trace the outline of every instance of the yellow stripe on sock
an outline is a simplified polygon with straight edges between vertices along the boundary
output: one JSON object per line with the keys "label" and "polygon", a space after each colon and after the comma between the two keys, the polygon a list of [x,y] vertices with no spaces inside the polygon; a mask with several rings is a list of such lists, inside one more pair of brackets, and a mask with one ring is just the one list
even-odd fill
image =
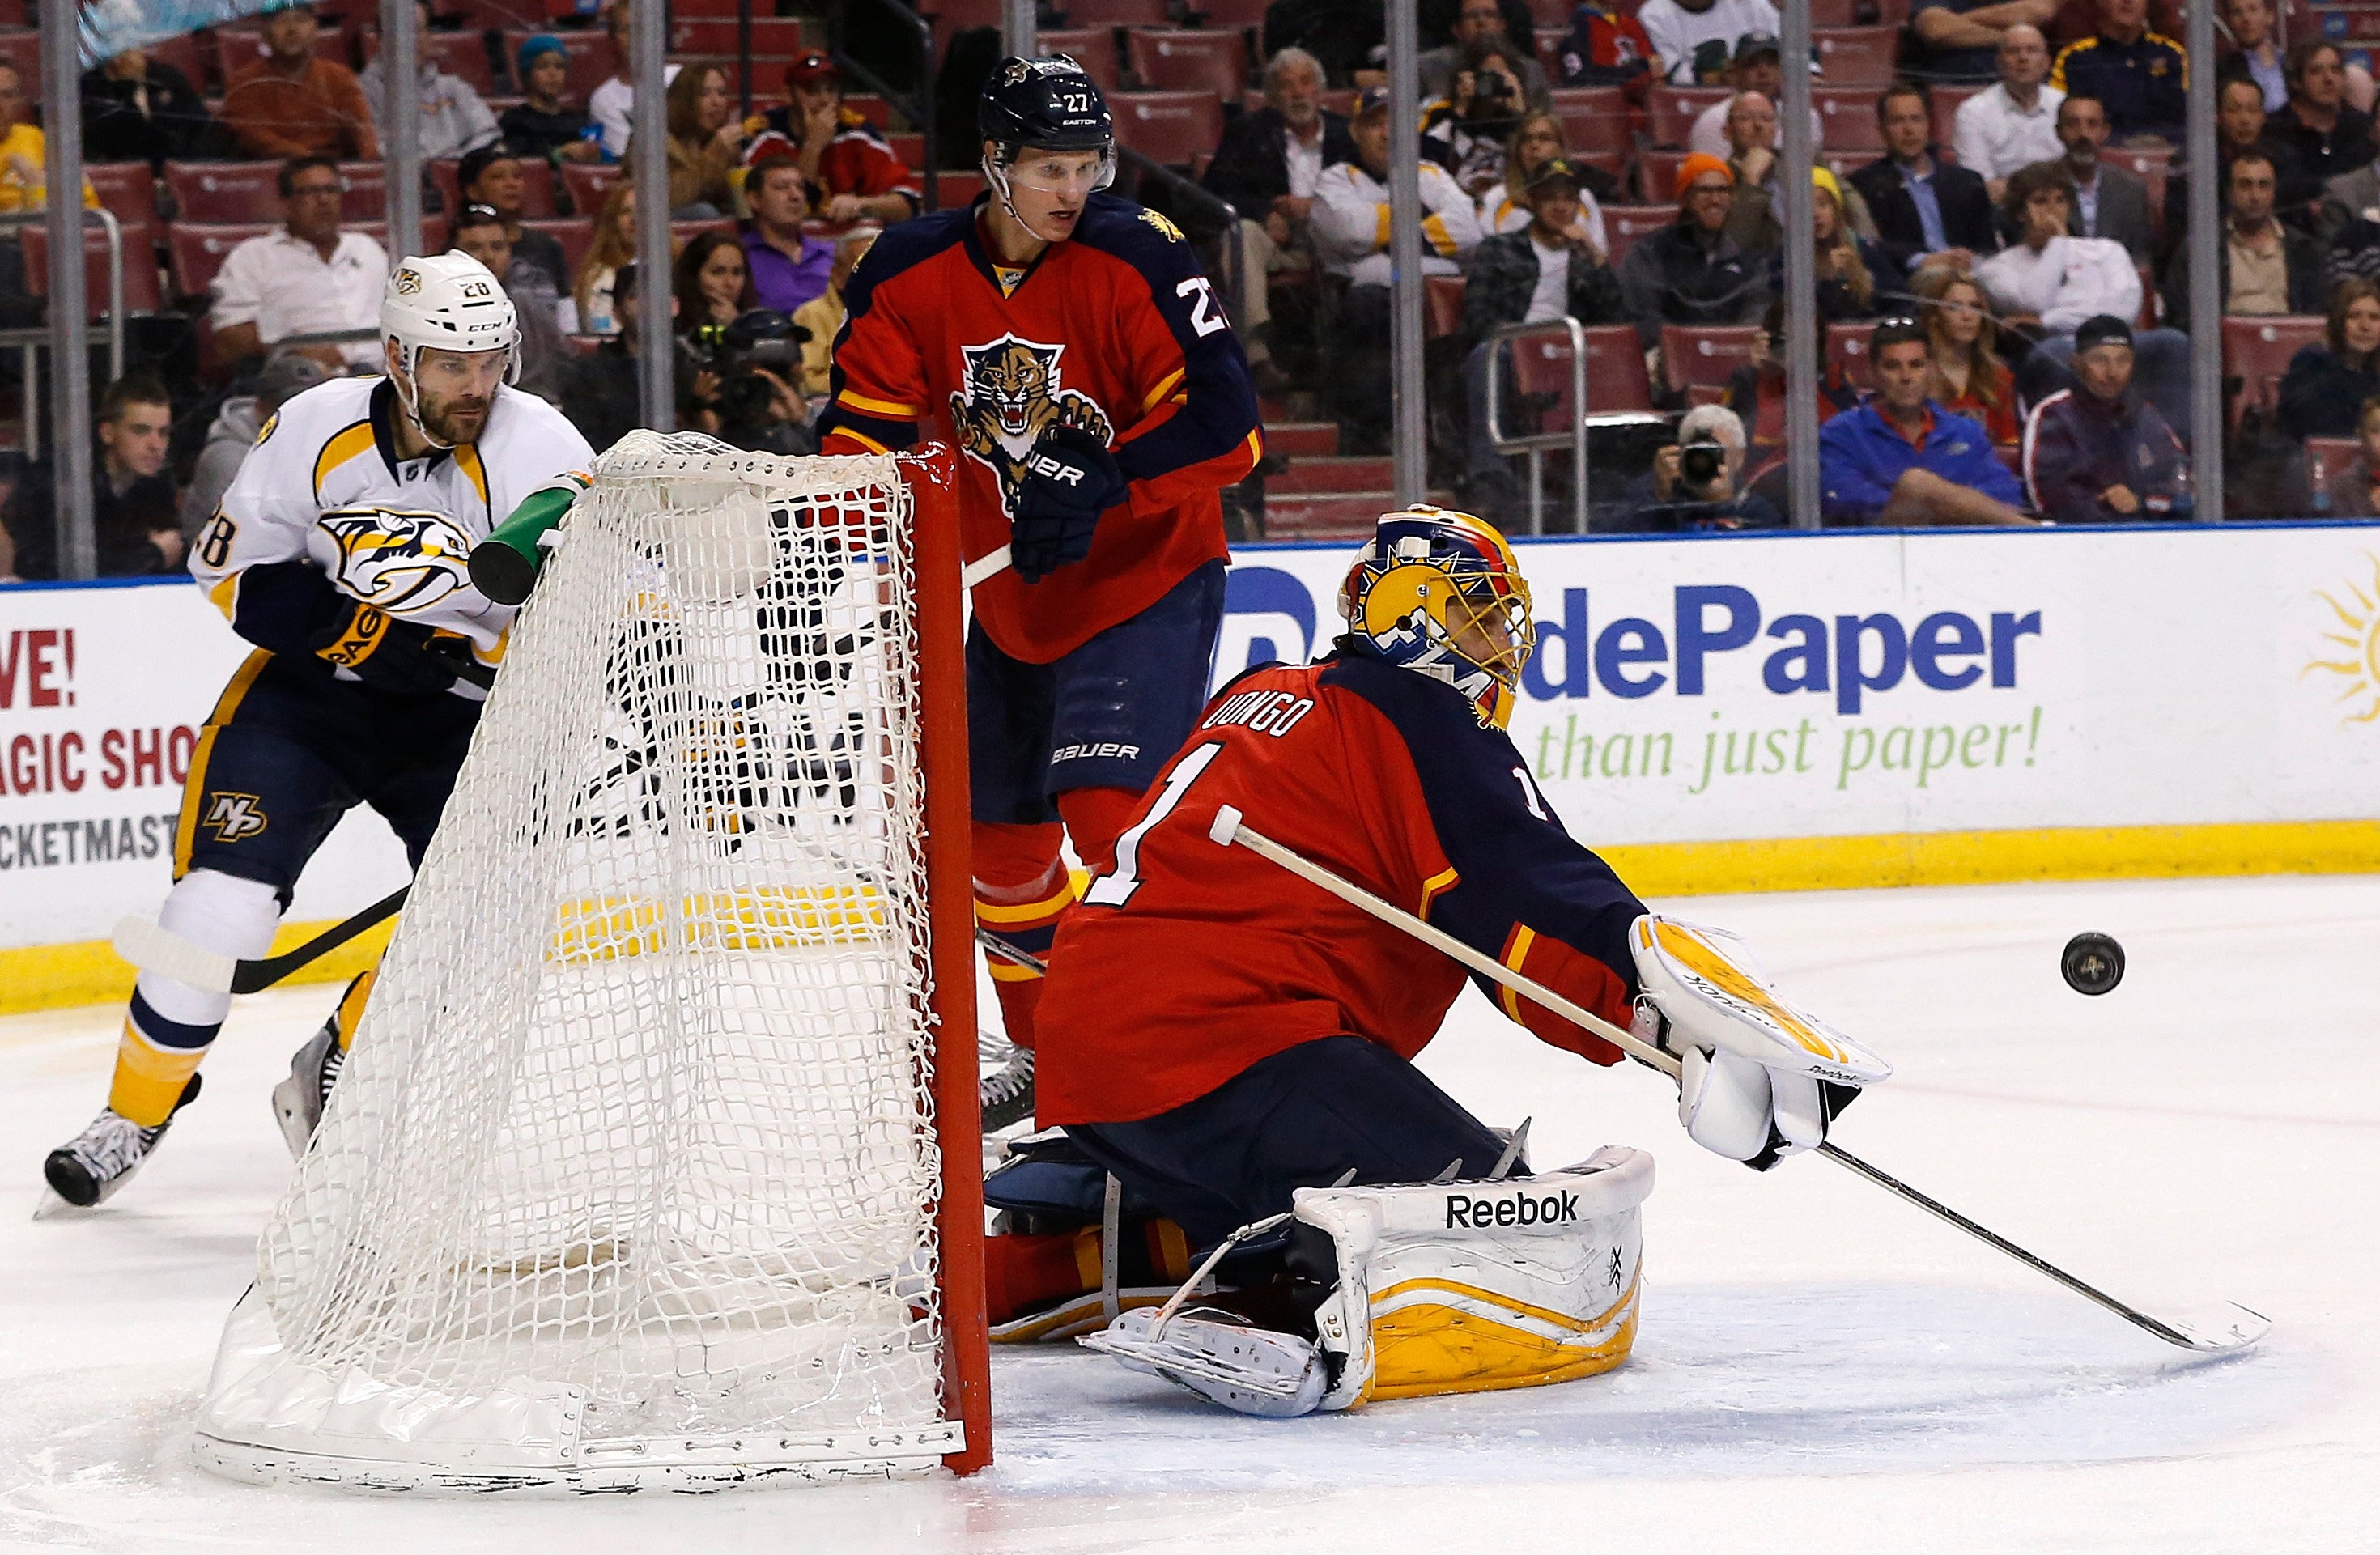
{"label": "yellow stripe on sock", "polygon": [[115,1112],[145,1127],[155,1127],[169,1120],[191,1075],[199,1069],[206,1050],[166,1049],[152,1043],[140,1033],[128,1015],[121,1037],[108,1105]]}

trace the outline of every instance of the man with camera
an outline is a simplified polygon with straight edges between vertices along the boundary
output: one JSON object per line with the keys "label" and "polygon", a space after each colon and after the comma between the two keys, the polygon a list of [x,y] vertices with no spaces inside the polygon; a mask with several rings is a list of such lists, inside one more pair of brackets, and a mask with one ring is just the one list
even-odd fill
{"label": "man with camera", "polygon": [[795,456],[817,453],[818,441],[810,427],[807,402],[794,386],[801,372],[801,346],[809,334],[781,310],[763,307],[749,310],[726,324],[705,324],[678,338],[681,417],[690,425],[747,451]]}
{"label": "man with camera", "polygon": [[1425,102],[1436,97],[1462,102],[1471,93],[1457,79],[1474,55],[1473,50],[1498,52],[1510,64],[1506,73],[1515,78],[1526,109],[1551,111],[1550,89],[1542,66],[1535,59],[1534,42],[1513,43],[1498,0],[1463,0],[1451,30],[1451,43],[1422,53],[1417,59],[1420,90]]}
{"label": "man with camera", "polygon": [[1498,35],[1465,45],[1463,65],[1446,95],[1425,103],[1422,118],[1422,154],[1444,166],[1475,200],[1503,177],[1506,144],[1521,115],[1527,111],[1508,48]]}
{"label": "man with camera", "polygon": [[1689,411],[1679,422],[1677,442],[1658,449],[1650,471],[1631,486],[1629,516],[1621,528],[1635,531],[1730,530],[1784,527],[1785,517],[1767,498],[1742,485],[1747,456],[1747,439],[1741,419],[1724,405],[1705,405]]}

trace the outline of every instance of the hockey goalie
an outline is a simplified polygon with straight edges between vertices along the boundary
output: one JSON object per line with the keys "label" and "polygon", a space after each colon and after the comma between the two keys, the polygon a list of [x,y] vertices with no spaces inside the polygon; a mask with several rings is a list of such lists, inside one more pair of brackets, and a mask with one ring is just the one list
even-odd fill
{"label": "hockey goalie", "polygon": [[[1467,975],[1453,959],[1244,848],[1218,846],[1209,831],[1226,807],[1265,835],[1681,1060],[1680,1119],[1697,1144],[1762,1170],[1823,1141],[1831,1118],[1888,1065],[1780,996],[1735,937],[1651,915],[1608,864],[1565,832],[1504,729],[1534,638],[1526,585],[1503,538],[1470,515],[1418,507],[1385,516],[1348,574],[1339,602],[1349,630],[1318,663],[1255,668],[1222,688],[1119,838],[1113,860],[1061,930],[1039,1015],[1038,1122],[1063,1129],[987,1184],[1018,1234],[991,1239],[992,1319],[1020,1332],[1078,1331],[1108,1320],[1084,1342],[1239,1411],[1285,1416],[1384,1399],[1536,1385],[1604,1372],[1625,1359],[1635,1331],[1641,1208],[1653,1181],[1645,1152],[1609,1146],[1577,1167],[1533,1175],[1515,1139],[1487,1127],[1415,1067]],[[1501,1011],[1543,1040],[1602,1065],[1624,1056],[1606,1040],[1482,978]],[[1078,1204],[1105,1232],[1065,1230],[1060,1184],[1069,1167],[1105,1185],[1103,1204]],[[1101,1303],[1047,1301],[1104,1264]],[[1220,1274],[1231,1291],[1185,1307],[1194,1274]],[[1069,1330],[1026,1314],[1038,1295],[1045,1313],[1093,1314]]]}

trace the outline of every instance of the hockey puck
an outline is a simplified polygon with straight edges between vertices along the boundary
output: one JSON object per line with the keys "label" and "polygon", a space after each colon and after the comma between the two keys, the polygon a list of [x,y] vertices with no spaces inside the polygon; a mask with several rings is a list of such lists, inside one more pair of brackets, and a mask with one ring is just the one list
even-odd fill
{"label": "hockey puck", "polygon": [[2118,986],[2125,971],[2125,957],[2122,948],[2113,937],[2098,932],[2083,932],[2070,939],[2061,954],[2060,968],[2064,979],[2076,992],[2090,996],[2104,995]]}

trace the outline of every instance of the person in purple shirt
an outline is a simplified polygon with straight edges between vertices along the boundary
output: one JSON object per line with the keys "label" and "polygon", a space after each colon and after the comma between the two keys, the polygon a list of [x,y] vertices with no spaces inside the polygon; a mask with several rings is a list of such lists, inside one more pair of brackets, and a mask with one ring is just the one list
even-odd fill
{"label": "person in purple shirt", "polygon": [[825,292],[834,252],[832,242],[805,235],[803,225],[810,213],[807,184],[796,158],[788,151],[783,155],[761,153],[751,169],[745,191],[754,214],[738,226],[759,306],[790,314]]}

